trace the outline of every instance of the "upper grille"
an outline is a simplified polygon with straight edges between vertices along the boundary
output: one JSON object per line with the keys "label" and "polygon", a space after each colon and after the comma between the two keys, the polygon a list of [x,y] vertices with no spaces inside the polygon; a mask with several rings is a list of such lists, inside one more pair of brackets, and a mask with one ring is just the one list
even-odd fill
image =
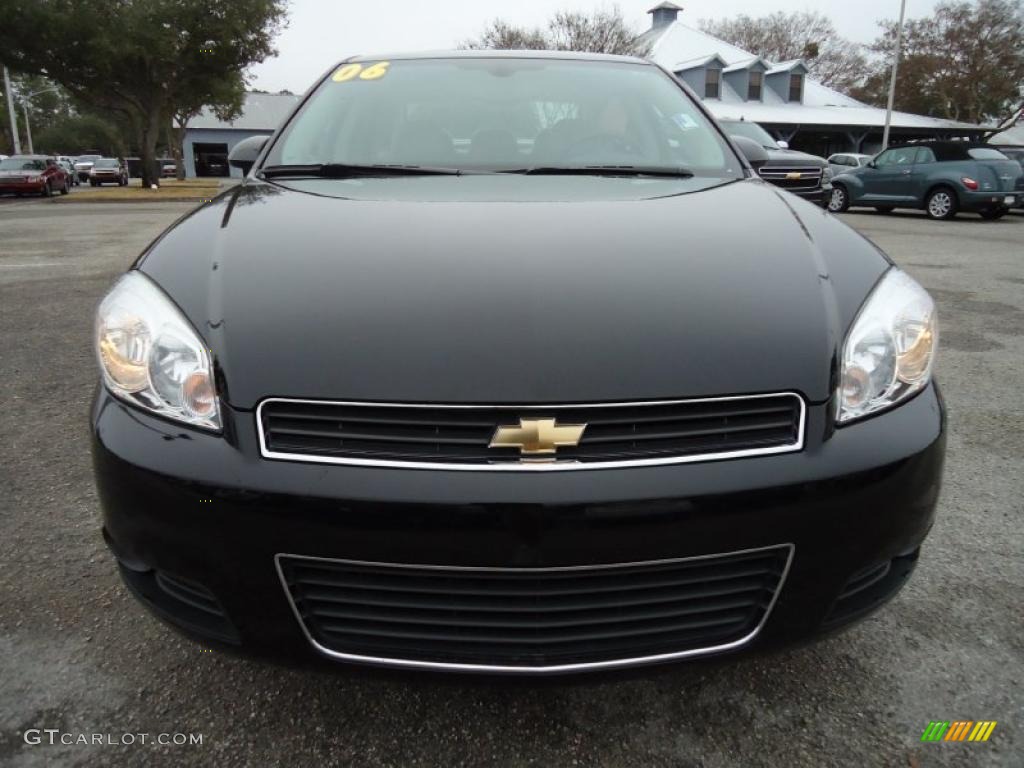
{"label": "upper grille", "polygon": [[[269,399],[260,404],[256,415],[264,457],[349,464],[439,467],[462,469],[566,469],[638,463],[648,464],[684,462],[799,450],[802,446],[804,403],[798,395],[787,393],[732,398],[594,405],[538,406],[496,406],[408,405]],[[587,424],[579,445],[559,447],[556,455],[545,462],[522,456],[517,448],[489,448],[498,426],[516,426],[521,418],[555,419],[558,424]]]}
{"label": "upper grille", "polygon": [[[758,170],[761,178],[781,188],[793,191],[807,191],[820,188],[822,183],[823,169],[819,167],[762,167]],[[792,174],[800,174],[800,178],[786,178]]]}
{"label": "upper grille", "polygon": [[495,671],[561,671],[572,668],[615,666],[662,658],[683,657],[738,647],[752,638],[766,619],[784,578],[793,547],[786,545],[758,550],[678,560],[590,567],[493,569],[382,564],[278,555],[279,572],[298,619],[312,642],[328,655],[404,665],[479,668]]}

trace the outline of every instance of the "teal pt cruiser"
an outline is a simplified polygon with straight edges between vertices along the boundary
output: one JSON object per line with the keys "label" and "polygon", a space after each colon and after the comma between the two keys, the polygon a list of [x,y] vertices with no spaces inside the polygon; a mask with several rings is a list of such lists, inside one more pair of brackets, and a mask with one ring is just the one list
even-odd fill
{"label": "teal pt cruiser", "polygon": [[959,211],[975,212],[987,219],[999,219],[1024,199],[1024,183],[1021,166],[993,146],[963,142],[929,142],[886,149],[864,166],[838,175],[833,181],[832,197],[827,208],[834,213],[846,211],[850,206],[871,206],[886,214],[896,208],[921,208],[933,219],[952,219]]}

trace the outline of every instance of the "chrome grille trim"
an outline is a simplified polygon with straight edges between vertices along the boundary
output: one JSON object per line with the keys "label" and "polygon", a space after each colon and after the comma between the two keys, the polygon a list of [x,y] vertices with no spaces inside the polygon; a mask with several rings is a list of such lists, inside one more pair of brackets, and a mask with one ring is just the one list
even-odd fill
{"label": "chrome grille trim", "polygon": [[[807,408],[804,398],[793,391],[753,395],[669,400],[557,405],[545,404],[498,405],[476,404],[410,404],[357,401],[339,401],[272,397],[266,398],[259,403],[256,410],[256,422],[261,456],[265,459],[352,466],[451,471],[522,472],[574,471],[667,465],[711,461],[799,452],[804,448]],[[315,455],[274,451],[269,448],[263,426],[262,409],[266,404],[274,402],[305,404],[404,408],[465,409],[556,408],[561,409],[575,409],[654,406],[752,400],[790,396],[800,405],[796,440],[792,443],[759,448],[750,448],[720,452],[667,457],[585,462],[564,461],[479,464],[378,459]]]}
{"label": "chrome grille trim", "polygon": [[[276,553],[274,560],[280,582],[293,613],[303,633],[313,648],[322,655],[336,660],[412,669],[483,673],[539,675],[613,669],[698,657],[739,649],[753,641],[767,623],[785,583],[793,561],[795,546],[792,542],[777,545],[682,558],[611,564],[530,568],[450,566],[387,563],[307,556],[288,553]],[[430,661],[361,655],[332,650],[317,642],[308,629],[294,600],[281,564],[282,559],[293,559],[395,568],[414,568],[450,571],[517,572],[530,571],[535,573],[581,570],[594,570],[682,563],[770,551],[788,549],[785,563],[774,592],[759,623],[746,635],[729,643],[662,654],[589,662],[542,666],[512,666]]]}
{"label": "chrome grille trim", "polygon": [[[806,191],[820,188],[822,185],[824,169],[817,167],[794,167],[761,167],[758,172],[762,179],[789,191]],[[801,173],[801,179],[787,179],[786,175],[790,173]]]}

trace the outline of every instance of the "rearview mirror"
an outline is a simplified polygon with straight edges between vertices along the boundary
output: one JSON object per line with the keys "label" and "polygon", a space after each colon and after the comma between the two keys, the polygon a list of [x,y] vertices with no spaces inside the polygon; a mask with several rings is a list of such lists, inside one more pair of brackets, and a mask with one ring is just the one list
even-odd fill
{"label": "rearview mirror", "polygon": [[228,157],[228,161],[231,166],[241,169],[244,174],[248,174],[266,143],[269,137],[265,136],[252,136],[241,141],[232,148]]}
{"label": "rearview mirror", "polygon": [[752,167],[757,170],[768,162],[769,157],[766,151],[758,142],[743,136],[734,135],[730,137],[735,145],[741,152]]}

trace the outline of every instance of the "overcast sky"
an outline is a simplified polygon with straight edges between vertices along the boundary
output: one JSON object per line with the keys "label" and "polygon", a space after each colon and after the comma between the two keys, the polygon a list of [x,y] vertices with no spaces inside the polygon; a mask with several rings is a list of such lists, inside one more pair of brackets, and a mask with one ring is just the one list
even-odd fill
{"label": "overcast sky", "polygon": [[[532,26],[543,25],[555,11],[566,9],[590,11],[596,8],[609,8],[617,3],[600,0],[430,0],[290,0],[289,25],[277,40],[278,56],[252,68],[252,87],[275,92],[286,88],[300,94],[332,64],[349,55],[448,49],[478,34],[492,19],[501,18],[512,23]],[[698,19],[728,17],[743,13],[758,16],[777,11],[819,10],[831,17],[842,35],[859,42],[871,42],[876,36],[878,18],[898,18],[900,0],[709,0],[675,1],[684,8],[679,19],[696,27]],[[651,19],[645,12],[660,0],[619,0],[618,4],[627,22],[639,31],[648,28]],[[937,0],[907,0],[907,17],[929,15]]]}

